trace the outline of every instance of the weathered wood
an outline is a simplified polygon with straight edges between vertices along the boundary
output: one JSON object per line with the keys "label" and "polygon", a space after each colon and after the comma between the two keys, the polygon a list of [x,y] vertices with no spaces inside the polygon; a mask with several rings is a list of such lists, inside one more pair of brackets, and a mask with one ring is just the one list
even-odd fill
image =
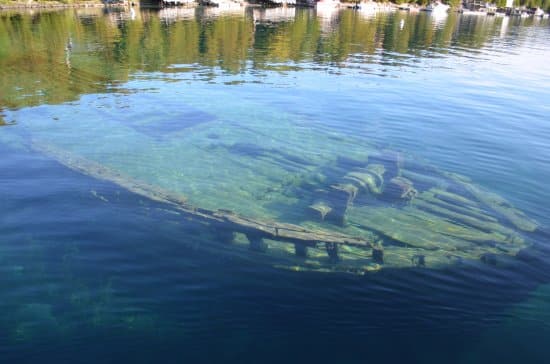
{"label": "weathered wood", "polygon": [[448,176],[462,186],[480,202],[509,221],[514,226],[524,231],[532,232],[536,230],[538,225],[537,223],[529,218],[521,211],[513,207],[503,198],[491,192],[486,191],[479,187],[473,185],[464,180],[461,176],[451,173],[447,173]]}
{"label": "weathered wood", "polygon": [[339,250],[339,248],[337,244],[327,242],[326,244],[325,242],[326,248],[326,250],[329,257],[329,260],[334,263],[340,261]]}
{"label": "weathered wood", "polygon": [[324,221],[326,216],[330,213],[332,212],[333,208],[329,206],[327,202],[323,201],[317,201],[310,205],[309,208],[311,212],[313,212],[316,218],[321,221]]}
{"label": "weathered wood", "polygon": [[503,235],[512,237],[517,234],[513,230],[497,223],[485,220],[482,220],[476,217],[472,217],[467,215],[449,210],[421,199],[413,201],[414,206],[424,211],[447,218],[451,221],[460,223],[487,233],[496,232],[503,234]]}
{"label": "weathered wood", "polygon": [[416,187],[422,190],[426,190],[435,187],[439,188],[443,190],[447,189],[449,185],[449,181],[446,180],[439,176],[430,174],[423,174],[417,171],[413,171],[405,169],[401,169],[401,176],[406,178],[412,181]]}
{"label": "weathered wood", "polygon": [[341,184],[339,183],[331,185],[326,197],[327,199],[327,203],[331,208],[331,212],[327,215],[327,219],[339,225],[345,225],[345,218],[347,209],[351,205],[357,194],[357,187],[348,183]]}
{"label": "weathered wood", "polygon": [[358,170],[350,172],[343,177],[343,180],[351,182],[365,192],[370,193],[376,194],[380,194],[382,189],[382,181],[380,177],[376,174],[368,170],[364,169],[365,170]]}
{"label": "weathered wood", "polygon": [[362,247],[371,247],[371,243],[364,239],[319,229],[307,229],[297,225],[254,219],[239,215],[229,210],[210,210],[193,206],[187,202],[184,196],[171,192],[124,175],[98,163],[67,152],[54,146],[33,140],[30,145],[32,149],[56,160],[67,167],[80,173],[99,179],[111,182],[129,191],[147,198],[156,202],[164,204],[178,212],[185,218],[210,224],[220,231],[226,231],[241,232],[253,237],[254,241],[265,238],[299,244],[314,245],[319,242],[323,242],[335,245],[343,244]]}
{"label": "weathered wood", "polygon": [[496,223],[499,221],[494,217],[489,215],[484,211],[476,207],[472,206],[468,206],[464,207],[457,203],[455,204],[445,201],[437,197],[435,191],[430,190],[422,193],[418,196],[418,198],[431,204],[438,207],[458,213],[478,219],[483,221],[487,221]]}
{"label": "weathered wood", "polygon": [[384,250],[378,247],[374,247],[372,251],[372,258],[375,263],[382,264],[384,263]]}
{"label": "weathered wood", "polygon": [[426,263],[425,256],[420,254],[416,254],[418,255],[414,255],[411,259],[411,264],[412,262],[413,266],[420,267],[425,267],[426,265]]}
{"label": "weathered wood", "polygon": [[383,197],[390,200],[412,200],[418,194],[417,190],[413,188],[413,185],[411,181],[403,177],[398,176],[391,179],[387,184],[384,189]]}

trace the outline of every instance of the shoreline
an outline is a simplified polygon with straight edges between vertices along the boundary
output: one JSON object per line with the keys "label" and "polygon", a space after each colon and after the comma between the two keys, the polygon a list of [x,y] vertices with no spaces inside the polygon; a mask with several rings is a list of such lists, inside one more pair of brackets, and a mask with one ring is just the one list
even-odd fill
{"label": "shoreline", "polygon": [[93,1],[75,2],[70,4],[56,1],[34,2],[15,2],[11,4],[0,3],[0,10],[14,10],[37,9],[59,9],[82,8],[90,8],[113,7],[121,7],[129,5],[126,1],[122,2],[114,3],[105,3],[99,0]]}
{"label": "shoreline", "polygon": [[[112,9],[133,7],[140,8],[163,8],[163,6],[151,6],[151,4],[142,4],[133,0],[97,0],[77,1],[73,3],[66,3],[59,1],[31,1],[10,1],[7,3],[0,2],[0,11],[13,10],[35,10],[39,9],[46,10],[51,10],[97,8],[112,8]],[[365,12],[372,12],[395,11],[399,10],[413,12],[425,11],[427,7],[417,5],[413,3],[404,3],[400,4],[390,1],[375,1],[371,0],[356,2],[349,0],[341,0],[337,2],[333,0],[319,0],[318,4],[311,6],[300,4],[293,5],[290,7],[309,7],[325,9],[337,9],[350,8]],[[448,13],[455,12],[467,15],[505,15],[504,11],[500,9],[494,13],[472,11],[459,9],[450,7]],[[257,3],[248,3],[247,1],[241,0],[240,5],[246,7],[265,7],[265,4]],[[208,5],[198,3],[193,3],[177,5],[166,5],[168,7],[208,6]],[[548,18],[548,13],[538,16],[544,18]],[[529,12],[528,16],[537,16]],[[510,14],[506,13],[508,15],[520,15],[518,14]],[[232,2],[234,5],[238,2]]]}
{"label": "shoreline", "polygon": [[[83,8],[98,8],[107,7],[112,8],[123,7],[127,7],[131,1],[124,0],[119,2],[104,2],[100,0],[93,0],[91,1],[82,1],[71,3],[65,3],[58,1],[40,1],[24,2],[0,3],[0,10],[17,10],[40,9],[60,9]],[[395,10],[399,7],[396,4],[389,2],[364,1],[359,3],[361,6],[374,10]],[[344,0],[340,4],[339,8],[350,8],[357,5],[355,2],[349,2]],[[244,5],[250,7],[262,7],[262,4],[248,3],[245,2]],[[144,8],[149,6],[144,6],[140,5],[138,6]],[[197,3],[196,6],[201,5]]]}

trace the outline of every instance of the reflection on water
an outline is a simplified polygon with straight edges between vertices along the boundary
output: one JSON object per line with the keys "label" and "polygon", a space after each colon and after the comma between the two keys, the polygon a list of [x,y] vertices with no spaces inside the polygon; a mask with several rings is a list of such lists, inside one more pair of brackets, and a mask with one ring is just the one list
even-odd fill
{"label": "reflection on water", "polygon": [[270,24],[268,23],[273,23],[273,24],[286,21],[293,21],[295,17],[296,13],[296,7],[278,7],[276,8],[254,8],[252,11],[252,15],[255,23],[260,23],[264,22]]}
{"label": "reflection on water", "polygon": [[[380,51],[427,57],[449,52],[465,50],[472,51],[481,47],[494,36],[497,30],[504,36],[509,18],[471,17],[458,17],[452,14],[442,20],[425,14],[415,15],[400,13],[377,12],[373,18],[366,19],[357,12],[334,9],[318,9],[316,13],[312,10],[288,8],[240,10],[236,13],[208,8],[168,8],[155,12],[137,12],[135,18],[130,20],[128,12],[114,11],[104,15],[97,9],[80,9],[68,12],[1,13],[0,18],[0,75],[3,88],[1,104],[12,107],[69,101],[81,94],[104,91],[112,84],[126,81],[130,75],[138,70],[153,71],[167,71],[172,64],[195,64],[206,67],[219,67],[226,72],[237,73],[251,68],[257,71],[272,69],[274,64],[314,62],[322,64],[326,62],[337,63],[346,62],[352,54],[362,54],[362,62],[385,62],[376,56]],[[68,49],[69,42],[75,46]]]}
{"label": "reflection on water", "polygon": [[[106,12],[86,9],[63,12],[0,13],[0,180],[1,231],[0,254],[0,312],[0,340],[0,357],[28,362],[47,357],[58,362],[180,362],[182,358],[195,362],[362,362],[369,360],[460,363],[498,357],[507,362],[501,342],[528,348],[533,363],[548,356],[547,349],[513,334],[533,331],[545,336],[547,289],[539,284],[548,282],[549,170],[548,127],[544,121],[549,109],[541,100],[547,99],[548,21],[449,15],[442,20],[426,14],[251,8],[222,13],[220,9],[172,8],[158,11]],[[181,192],[204,208],[228,207],[254,217],[268,214],[280,221],[299,223],[313,196],[332,185],[331,175],[369,185],[374,194],[384,162],[379,150],[404,150],[422,165],[471,177],[475,184],[505,197],[509,203],[487,194],[500,210],[495,213],[461,198],[470,185],[455,175],[420,175],[418,170],[399,177],[415,179],[416,201],[397,204],[404,211],[423,211],[393,217],[377,209],[392,204],[369,195],[350,209],[350,224],[333,230],[358,233],[369,223],[391,242],[387,252],[409,249],[414,238],[430,255],[397,256],[389,269],[363,276],[290,271],[272,267],[283,258],[254,252],[219,243],[223,235],[195,220],[182,219],[174,210],[134,192],[148,183],[166,190]],[[478,263],[446,264],[430,270],[430,256],[447,259],[472,253]],[[41,142],[69,152],[57,161],[25,147]],[[109,178],[98,176],[107,169],[83,169],[76,156],[83,156],[115,171]],[[396,184],[407,197],[415,194],[401,178]],[[512,204],[526,213],[527,224],[521,214],[509,221]],[[446,217],[434,219],[433,209],[447,207]],[[420,186],[435,184],[440,189],[436,197]],[[512,255],[525,246],[517,258],[499,261],[495,255]],[[457,236],[480,245],[459,245]],[[531,230],[531,217],[541,225]],[[356,165],[370,157],[370,166]],[[453,193],[442,191],[455,182]],[[235,245],[247,241],[240,233]],[[356,257],[352,249],[341,255]],[[123,173],[135,179],[120,180]]]}

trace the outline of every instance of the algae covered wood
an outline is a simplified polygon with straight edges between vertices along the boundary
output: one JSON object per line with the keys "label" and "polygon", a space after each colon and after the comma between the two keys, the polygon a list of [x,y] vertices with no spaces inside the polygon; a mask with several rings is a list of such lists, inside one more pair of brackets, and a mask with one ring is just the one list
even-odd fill
{"label": "algae covered wood", "polygon": [[[384,165],[380,162],[386,160],[395,164],[395,158],[366,160],[346,163],[351,167],[342,167],[336,159],[333,164],[311,165],[301,174],[295,174],[285,190],[270,189],[295,201],[294,205],[283,205],[277,197],[262,206],[272,206],[274,216],[292,215],[292,219],[270,219],[228,209],[197,206],[181,194],[127,175],[116,169],[86,158],[54,145],[33,140],[32,148],[55,159],[64,165],[83,174],[112,182],[123,188],[164,205],[166,209],[177,212],[181,218],[198,222],[212,228],[219,240],[233,243],[224,245],[238,248],[243,247],[273,258],[275,266],[290,267],[294,270],[339,271],[362,273],[389,267],[437,268],[460,262],[466,259],[484,262],[492,255],[514,255],[528,244],[516,229],[516,224],[507,224],[511,210],[514,218],[525,217],[498,196],[477,196],[483,192],[469,182],[433,170],[423,171],[410,171],[395,165]],[[276,151],[262,148],[261,155],[266,162]],[[283,163],[280,157],[274,157],[278,165]],[[228,201],[220,200],[221,207]],[[282,256],[287,262],[278,261]]]}
{"label": "algae covered wood", "polygon": [[448,175],[454,180],[461,185],[480,201],[482,203],[507,219],[511,223],[518,228],[524,231],[532,232],[537,229],[537,223],[530,219],[521,211],[513,207],[503,198],[491,192],[483,190],[482,188],[471,184],[466,181],[458,175],[449,173]]}
{"label": "algae covered wood", "polygon": [[476,216],[471,216],[467,214],[450,210],[437,204],[437,202],[429,199],[424,200],[421,196],[412,203],[413,206],[423,211],[446,218],[457,223],[468,226],[486,233],[490,233],[492,232],[501,234],[503,236],[512,236],[516,235],[513,230],[495,222],[487,221]]}
{"label": "algae covered wood", "polygon": [[498,222],[498,219],[494,217],[489,215],[489,213],[479,208],[474,205],[467,205],[463,206],[459,203],[453,203],[447,199],[441,194],[447,192],[437,189],[433,189],[424,192],[417,198],[428,201],[434,206],[440,207],[445,209],[472,217],[480,220],[494,222]]}
{"label": "algae covered wood", "polygon": [[231,228],[237,231],[251,234],[257,237],[264,237],[297,243],[314,244],[321,242],[332,244],[344,244],[365,247],[370,247],[370,242],[360,238],[318,229],[318,230],[307,229],[297,225],[267,221],[261,221],[239,215],[227,210],[218,210],[214,211],[189,205],[184,197],[123,175],[100,164],[66,152],[53,146],[35,141],[31,144],[33,149],[51,157],[67,167],[92,177],[112,182],[132,192],[158,202],[167,204],[186,216],[204,222],[224,225],[224,228]]}

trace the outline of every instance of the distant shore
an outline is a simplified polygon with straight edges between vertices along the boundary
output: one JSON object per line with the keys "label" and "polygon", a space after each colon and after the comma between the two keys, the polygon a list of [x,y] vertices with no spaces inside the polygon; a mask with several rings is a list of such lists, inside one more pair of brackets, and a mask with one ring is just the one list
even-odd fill
{"label": "distant shore", "polygon": [[[212,6],[219,6],[215,3],[227,1],[233,6],[259,7],[269,5],[267,2],[271,1],[270,5],[288,3],[289,6],[306,7],[314,7],[310,4],[316,4],[318,9],[353,8],[368,12],[372,12],[402,10],[413,12],[424,10],[428,7],[419,5],[413,2],[398,4],[392,1],[377,1],[369,0],[356,2],[352,0],[321,0],[318,2],[314,0],[303,0],[302,4],[295,0],[266,0],[266,3],[249,3],[244,0],[208,0],[196,1],[196,3],[189,3],[183,0],[169,0],[165,2],[164,6],[193,6],[197,5]],[[140,4],[138,0],[77,0],[73,2],[72,0],[57,1],[41,0],[36,1],[30,0],[22,1],[0,0],[0,10],[50,9],[89,8],[101,8],[105,7],[114,8],[128,7],[130,4],[145,8],[158,7],[159,5],[151,3]],[[494,8],[491,12],[484,9],[480,11],[471,11],[450,6],[448,11],[468,14],[485,15],[505,15],[532,16],[544,18],[549,18],[550,8],[546,12],[536,13],[531,9],[524,8],[512,9]],[[160,7],[163,5],[161,0]]]}
{"label": "distant shore", "polygon": [[4,3],[0,2],[0,10],[19,9],[38,9],[42,8],[46,9],[51,8],[77,8],[100,7],[106,7],[104,6],[112,7],[123,6],[126,4],[121,2],[117,3],[106,3],[100,0],[93,0],[89,1],[79,1],[70,3],[66,3],[58,1],[11,1],[8,3]]}
{"label": "distant shore", "polygon": [[[0,0],[0,10],[7,10],[11,9],[15,10],[20,9],[46,9],[81,8],[104,7],[115,7],[128,6],[129,1],[119,1],[105,2],[101,0],[78,1],[67,3],[60,1],[13,1],[3,2]],[[369,1],[360,3],[360,5],[379,10],[397,9],[398,6],[394,3],[388,2],[381,2]],[[350,7],[358,5],[351,0],[343,0],[340,5],[343,7]],[[263,6],[258,4],[243,2],[243,5],[248,6]]]}

